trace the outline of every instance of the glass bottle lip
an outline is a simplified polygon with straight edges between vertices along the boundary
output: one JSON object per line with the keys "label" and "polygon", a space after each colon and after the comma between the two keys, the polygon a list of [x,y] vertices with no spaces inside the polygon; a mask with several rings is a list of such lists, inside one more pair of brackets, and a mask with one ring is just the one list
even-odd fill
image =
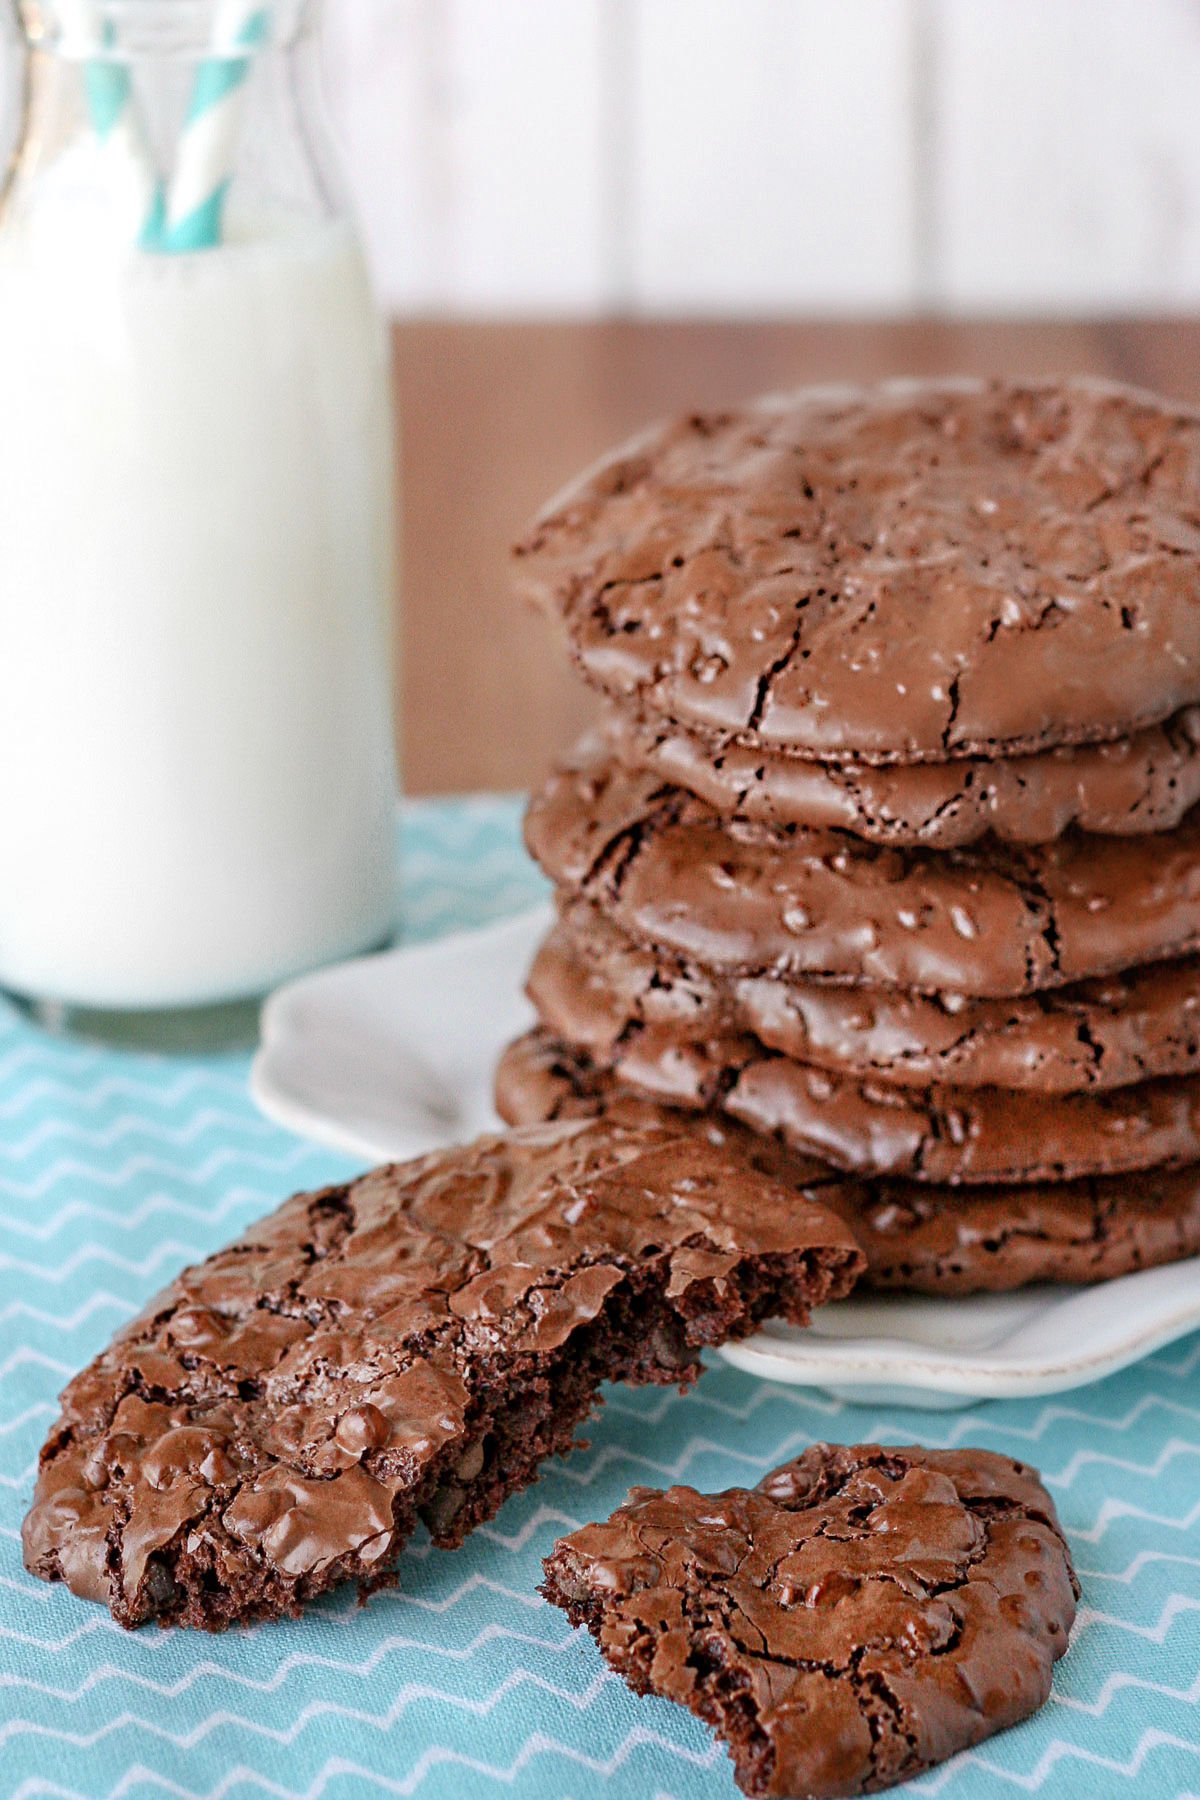
{"label": "glass bottle lip", "polygon": [[[98,60],[122,62],[139,58],[182,58],[242,56],[246,53],[235,41],[218,39],[221,0],[71,0],[11,0],[22,36],[29,47],[70,60]],[[289,48],[316,30],[323,0],[261,0],[267,18],[259,49]]]}

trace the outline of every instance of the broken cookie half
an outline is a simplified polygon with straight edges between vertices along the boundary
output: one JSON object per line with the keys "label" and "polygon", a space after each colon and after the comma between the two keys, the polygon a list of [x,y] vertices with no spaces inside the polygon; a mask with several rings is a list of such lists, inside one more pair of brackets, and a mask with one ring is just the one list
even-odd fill
{"label": "broken cookie half", "polygon": [[235,1244],[179,1276],[64,1392],[60,1418],[43,1449],[37,1488],[22,1536],[28,1569],[107,1606],[123,1626],[158,1620],[215,1629],[248,1618],[291,1613],[336,1582],[355,1580],[364,1593],[394,1580],[397,1555],[421,1518],[439,1544],[451,1546],[532,1479],[545,1456],[567,1450],[605,1379],[685,1385],[699,1375],[699,1349],[744,1335],[773,1313],[802,1324],[812,1306],[847,1293],[865,1264],[849,1229],[816,1197],[773,1182],[697,1130],[590,1123],[542,1127],[495,1137],[288,1201]]}

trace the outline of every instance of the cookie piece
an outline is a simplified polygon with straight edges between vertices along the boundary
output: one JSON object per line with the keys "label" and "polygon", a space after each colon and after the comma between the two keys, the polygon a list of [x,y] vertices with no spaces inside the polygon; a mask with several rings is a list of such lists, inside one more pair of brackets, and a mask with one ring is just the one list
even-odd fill
{"label": "cookie piece", "polygon": [[544,1595],[592,1634],[606,1661],[640,1695],[653,1694],[687,1706],[724,1739],[744,1793],[804,1800],[865,1794],[906,1780],[1036,1712],[1049,1697],[1054,1664],[1066,1651],[1080,1592],[1055,1508],[1033,1468],[988,1451],[817,1445],[770,1474],[756,1487],[703,1495],[691,1487],[636,1488],[611,1518],[562,1538],[545,1562]]}
{"label": "cookie piece", "polygon": [[338,1580],[356,1580],[362,1593],[395,1580],[394,1562],[420,1516],[438,1544],[453,1545],[533,1477],[545,1456],[566,1450],[606,1378],[685,1385],[699,1375],[699,1348],[747,1333],[774,1311],[803,1323],[811,1306],[846,1292],[864,1265],[838,1216],[767,1179],[678,1120],[673,1128],[584,1124],[492,1138],[289,1201],[234,1245],[180,1276],[64,1391],[62,1415],[43,1449],[37,1491],[23,1531],[26,1567],[108,1607],[124,1626],[159,1620],[216,1629],[236,1620],[290,1613]]}
{"label": "cookie piece", "polygon": [[[808,1158],[729,1119],[700,1115],[706,1134],[781,1183],[792,1181],[839,1212],[866,1254],[868,1266],[860,1287],[950,1296],[1009,1291],[1040,1282],[1091,1284],[1200,1255],[1200,1166],[1072,1182],[948,1188],[902,1180],[838,1181]],[[510,1047],[502,1061],[501,1112],[516,1123],[552,1118],[605,1116],[643,1123],[670,1121],[668,1107],[633,1095],[544,1034],[533,1034]]]}
{"label": "cookie piece", "polygon": [[901,1175],[942,1185],[1040,1182],[1175,1167],[1200,1160],[1200,1077],[1170,1078],[1119,1089],[1061,1095],[982,1089],[898,1087],[881,1081],[840,1075],[770,1053],[751,1037],[683,1042],[645,1029],[594,1063],[632,1093],[678,1108],[726,1113],[760,1135],[779,1137],[787,1146],[858,1175]]}
{"label": "cookie piece", "polygon": [[1160,725],[1099,745],[1060,748],[1021,757],[883,765],[824,762],[702,733],[651,716],[613,717],[604,729],[616,755],[631,771],[646,770],[697,795],[722,815],[771,824],[847,830],[876,843],[946,849],[973,843],[989,833],[1013,843],[1048,843],[1072,826],[1097,834],[1134,835],[1173,829],[1200,798],[1200,709],[1191,707]]}
{"label": "cookie piece", "polygon": [[721,977],[695,963],[639,946],[590,905],[567,903],[535,957],[526,988],[543,1022],[553,1033],[603,1061],[644,1029],[683,1040],[750,1033],[767,1046],[797,1060],[850,1075],[879,1076],[896,1085],[986,1087],[1061,1093],[1112,1088],[1162,1076],[1200,1073],[1200,957],[1153,965],[1012,1000],[976,1000],[763,976]]}
{"label": "cookie piece", "polygon": [[991,840],[957,851],[882,848],[848,834],[725,822],[692,795],[622,769],[596,740],[588,740],[555,772],[529,806],[525,828],[529,850],[556,885],[598,906],[634,940],[730,974],[821,976],[838,982],[1005,999],[1182,955],[1200,946],[1200,808],[1172,833],[1124,839],[1071,834],[1047,846],[1020,847]]}
{"label": "cookie piece", "polygon": [[821,389],[767,398],[740,411],[693,416],[647,432],[589,472],[548,507],[517,550],[521,580],[537,601],[563,618],[570,650],[585,676],[611,696],[683,724],[823,757],[881,762],[1011,754],[1123,736],[1200,700],[1200,539],[1194,500],[1200,481],[1200,414],[1113,383],[1069,382],[893,383],[870,389]]}

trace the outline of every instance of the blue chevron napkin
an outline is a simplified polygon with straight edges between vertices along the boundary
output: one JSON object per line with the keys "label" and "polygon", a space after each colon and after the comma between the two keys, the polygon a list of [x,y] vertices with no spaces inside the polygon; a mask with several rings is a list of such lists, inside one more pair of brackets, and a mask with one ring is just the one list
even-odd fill
{"label": "blue chevron napkin", "polygon": [[[27,1577],[21,1566],[18,1530],[58,1388],[183,1262],[201,1257],[292,1190],[343,1176],[351,1165],[266,1123],[248,1100],[245,1059],[167,1059],[111,1053],[47,1038],[0,1003],[0,1787],[3,1796],[174,1796],[178,1800],[363,1800],[363,1796],[640,1800],[734,1800],[727,1759],[697,1722],[663,1702],[638,1702],[605,1670],[589,1641],[535,1594],[542,1557],[559,1531],[610,1511],[632,1483],[746,1484],[814,1439],[976,1443],[1037,1462],[1044,1471],[1075,1549],[1085,1594],[1073,1646],[1043,1715],[915,1783],[907,1792],[969,1800],[1024,1794],[1200,1800],[1200,1338],[1183,1341],[1124,1374],[1058,1401],[984,1404],[966,1413],[886,1412],[758,1383],[716,1362],[692,1395],[613,1391],[586,1450],[557,1465],[454,1554],[418,1542],[406,1553],[402,1588],[359,1609],[350,1595],[330,1597],[303,1620],[208,1637],[153,1628],[126,1635],[101,1611]],[[527,904],[542,888],[519,848],[515,802],[483,800],[409,807],[403,821],[407,929],[414,938],[472,925]]]}

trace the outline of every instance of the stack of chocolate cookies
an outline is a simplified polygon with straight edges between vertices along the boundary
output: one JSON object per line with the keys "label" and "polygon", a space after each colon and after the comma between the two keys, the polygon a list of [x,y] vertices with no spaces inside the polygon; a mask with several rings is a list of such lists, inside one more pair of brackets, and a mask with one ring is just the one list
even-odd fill
{"label": "stack of chocolate cookies", "polygon": [[557,887],[558,918],[529,978],[541,1027],[507,1052],[497,1081],[501,1112],[514,1123],[587,1110],[686,1108],[808,1188],[819,1176],[862,1240],[876,1286],[959,1293],[1044,1279],[1097,1280],[1200,1251],[1200,414],[1115,385],[1072,381],[814,390],[656,429],[592,470],[542,516],[517,553],[534,595],[561,619],[577,667],[608,701],[604,725],[551,775],[527,815],[528,846]]}

